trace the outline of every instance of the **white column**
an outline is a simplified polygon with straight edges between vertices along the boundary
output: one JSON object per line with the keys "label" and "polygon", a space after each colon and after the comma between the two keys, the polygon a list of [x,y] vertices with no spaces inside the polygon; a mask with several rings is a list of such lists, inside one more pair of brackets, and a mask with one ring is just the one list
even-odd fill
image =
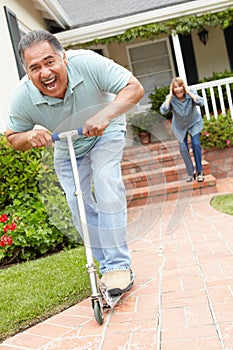
{"label": "white column", "polygon": [[186,73],[185,70],[182,53],[179,38],[179,36],[173,32],[172,33],[172,38],[174,49],[176,59],[178,70],[179,76],[187,83]]}

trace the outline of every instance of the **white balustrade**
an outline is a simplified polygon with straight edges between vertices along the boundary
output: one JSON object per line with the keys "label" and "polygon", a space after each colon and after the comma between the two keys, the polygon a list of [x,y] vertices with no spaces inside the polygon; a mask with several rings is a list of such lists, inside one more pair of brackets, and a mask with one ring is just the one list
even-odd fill
{"label": "white balustrade", "polygon": [[[233,112],[232,97],[231,93],[230,84],[233,84],[233,77],[228,77],[230,78],[221,79],[193,85],[189,85],[189,88],[196,90],[200,96],[201,95],[204,99],[205,100],[204,105],[204,113],[207,117],[207,119],[210,119],[210,115],[211,115],[208,102],[209,103],[211,101],[212,108],[214,117],[216,118],[220,114],[226,115],[228,109],[229,109],[232,120],[233,120]],[[225,90],[227,98],[227,105],[225,105],[224,96],[223,94]],[[217,109],[216,97],[218,100],[219,98],[220,106],[220,110]],[[207,93],[208,89],[210,93],[210,97],[209,102],[208,100]],[[218,98],[215,94],[217,90],[218,93]]]}

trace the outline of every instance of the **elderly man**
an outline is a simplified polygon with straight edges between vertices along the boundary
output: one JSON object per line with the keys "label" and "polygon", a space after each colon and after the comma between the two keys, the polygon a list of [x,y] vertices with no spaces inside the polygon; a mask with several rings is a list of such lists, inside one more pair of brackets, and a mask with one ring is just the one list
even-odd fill
{"label": "elderly man", "polygon": [[[131,260],[126,238],[127,210],[124,185],[122,179],[120,165],[125,140],[126,128],[126,121],[124,113],[133,107],[143,97],[144,91],[141,85],[131,72],[112,61],[89,50],[77,50],[65,52],[57,38],[49,32],[42,30],[35,30],[23,36],[19,44],[19,54],[26,71],[28,79],[24,79],[14,91],[11,100],[8,127],[6,135],[13,148],[24,151],[34,147],[40,147],[52,145],[50,132],[67,129],[72,125],[83,126],[83,137],[74,140],[74,145],[80,177],[81,188],[84,195],[85,206],[93,253],[95,258],[99,261],[102,280],[111,295],[117,295],[130,289],[132,285],[131,276]],[[74,194],[74,183],[71,164],[68,154],[68,146],[66,142],[60,141],[55,144],[55,169],[60,182],[66,194],[67,201],[71,210],[75,226],[80,231],[80,222],[76,200]],[[39,124],[46,129],[40,129],[33,128]]]}

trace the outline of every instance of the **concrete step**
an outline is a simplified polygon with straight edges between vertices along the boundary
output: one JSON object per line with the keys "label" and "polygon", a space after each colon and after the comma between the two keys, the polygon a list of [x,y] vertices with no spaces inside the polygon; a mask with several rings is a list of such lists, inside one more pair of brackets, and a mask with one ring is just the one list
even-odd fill
{"label": "concrete step", "polygon": [[121,167],[122,169],[122,174],[128,174],[155,169],[161,167],[168,167],[178,165],[183,163],[183,160],[180,155],[179,151],[174,151],[173,153],[169,153],[167,152],[156,155],[152,153],[150,154],[144,153],[144,156],[140,154],[140,158],[134,157],[136,158],[127,159],[124,154]]}
{"label": "concrete step", "polygon": [[[187,175],[183,160],[180,154],[177,140],[168,140],[170,141],[152,143],[148,145],[139,145],[128,147],[124,150],[123,159],[121,164],[123,179],[125,184],[127,195],[128,208],[161,202],[165,200],[177,199],[181,194],[186,196],[213,193],[217,192],[216,185],[216,180],[211,174],[211,169],[209,163],[203,159],[203,172],[205,176],[205,181],[201,183],[194,181],[191,184],[186,182]],[[192,150],[190,150],[191,156],[193,159]]]}
{"label": "concrete step", "polygon": [[216,179],[212,175],[208,174],[203,182],[199,183],[195,181],[188,183],[184,180],[167,182],[151,185],[152,184],[142,187],[138,187],[127,189],[126,193],[128,206],[130,208],[137,206],[144,206],[148,204],[158,203],[159,202],[161,203],[167,200],[175,200],[181,196],[190,196],[206,194],[213,193],[217,193],[216,183]]}
{"label": "concrete step", "polygon": [[170,152],[175,149],[179,150],[178,142],[175,140],[167,140],[169,141],[151,143],[147,145],[141,145],[137,143],[135,144],[137,145],[125,147],[124,154],[126,157],[130,159],[131,155],[134,159],[136,157],[140,158],[141,155],[144,156],[145,152],[149,154],[150,151],[156,155],[161,153]]}
{"label": "concrete step", "polygon": [[[123,178],[125,185],[126,189],[141,187],[158,184],[166,182],[172,182],[187,178],[187,174],[183,161],[181,164],[177,164],[173,166],[165,167],[164,168],[160,165],[156,167],[147,169],[147,167],[140,171],[136,171],[136,168],[131,168],[131,172],[123,174]],[[206,176],[210,174],[210,167],[209,163],[204,160],[202,163],[203,167],[203,172]]]}

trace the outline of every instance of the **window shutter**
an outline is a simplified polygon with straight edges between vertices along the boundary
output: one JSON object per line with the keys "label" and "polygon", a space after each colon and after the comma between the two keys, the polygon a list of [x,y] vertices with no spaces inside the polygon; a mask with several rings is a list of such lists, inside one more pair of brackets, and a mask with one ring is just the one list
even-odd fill
{"label": "window shutter", "polygon": [[179,37],[181,48],[184,63],[187,79],[188,86],[189,85],[196,84],[198,81],[198,75],[196,62],[194,52],[191,36],[190,34],[188,35],[179,35]]}
{"label": "window shutter", "polygon": [[5,6],[4,6],[8,27],[12,44],[15,56],[16,62],[17,67],[20,80],[25,74],[25,71],[22,64],[21,63],[18,51],[18,46],[20,39],[20,33],[19,29],[16,15],[10,10]]}
{"label": "window shutter", "polygon": [[229,26],[228,28],[224,30],[224,33],[225,39],[228,55],[231,71],[233,71],[233,55],[232,40],[233,30],[233,26]]}

